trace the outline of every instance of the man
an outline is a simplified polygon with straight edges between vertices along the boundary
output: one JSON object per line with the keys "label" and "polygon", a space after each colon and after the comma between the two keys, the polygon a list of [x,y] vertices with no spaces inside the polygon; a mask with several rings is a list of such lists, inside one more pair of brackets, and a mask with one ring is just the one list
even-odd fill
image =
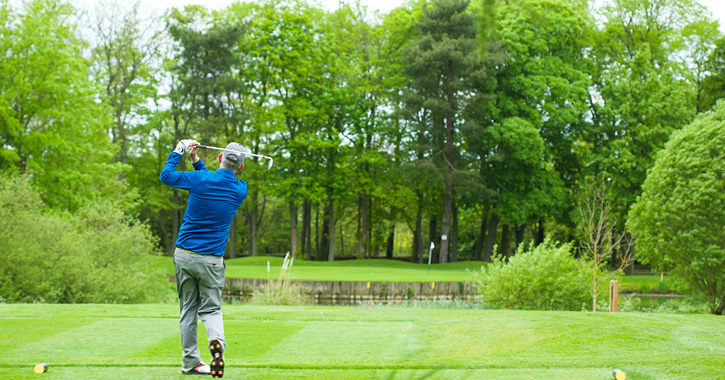
{"label": "man", "polygon": [[[224,356],[225,344],[221,306],[221,296],[226,268],[223,258],[230,226],[236,212],[247,195],[247,183],[236,179],[235,174],[242,170],[248,149],[237,143],[230,143],[219,157],[220,169],[214,172],[209,171],[197,155],[199,143],[193,140],[181,140],[168,158],[160,175],[160,181],[169,186],[189,191],[189,199],[177,240],[174,261],[177,290],[180,303],[180,330],[183,353],[182,374],[210,374],[216,378],[222,378],[224,371]],[[212,355],[210,366],[202,362],[197,344],[197,316],[201,319],[207,332],[208,347]],[[195,171],[175,171],[178,164],[185,153],[189,153]]]}

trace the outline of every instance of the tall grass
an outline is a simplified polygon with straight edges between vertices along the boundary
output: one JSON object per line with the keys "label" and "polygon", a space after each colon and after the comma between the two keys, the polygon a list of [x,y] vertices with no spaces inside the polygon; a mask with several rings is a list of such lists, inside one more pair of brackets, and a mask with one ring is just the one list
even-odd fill
{"label": "tall grass", "polygon": [[290,282],[290,276],[294,261],[294,257],[289,258],[289,251],[285,256],[278,279],[274,281],[269,278],[270,266],[270,261],[267,262],[268,283],[264,290],[255,290],[250,301],[251,304],[266,305],[302,305],[310,303],[303,295],[299,285]]}

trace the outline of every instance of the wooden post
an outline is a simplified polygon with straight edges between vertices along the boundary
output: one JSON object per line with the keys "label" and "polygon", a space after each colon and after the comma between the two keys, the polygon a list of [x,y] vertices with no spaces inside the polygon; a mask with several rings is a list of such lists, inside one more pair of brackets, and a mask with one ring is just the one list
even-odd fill
{"label": "wooden post", "polygon": [[609,312],[617,312],[618,310],[618,281],[614,280],[613,280],[611,281],[610,282],[610,289],[609,308]]}

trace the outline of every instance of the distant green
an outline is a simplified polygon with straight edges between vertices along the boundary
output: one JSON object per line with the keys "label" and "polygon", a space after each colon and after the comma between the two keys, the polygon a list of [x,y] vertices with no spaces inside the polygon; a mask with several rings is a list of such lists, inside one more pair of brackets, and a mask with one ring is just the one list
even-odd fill
{"label": "distant green", "polygon": [[[473,273],[479,272],[486,263],[469,261],[432,265],[428,273],[428,266],[395,260],[373,259],[366,260],[354,260],[327,262],[296,260],[289,272],[290,278],[298,280],[327,281],[360,281],[419,282],[427,282],[431,281],[442,282],[471,281]],[[251,257],[227,260],[227,276],[234,278],[267,278],[267,260],[270,260],[270,278],[279,278],[283,259],[264,257]]]}
{"label": "distant green", "polygon": [[[443,264],[432,264],[429,275],[426,264],[417,264],[396,260],[370,259],[368,260],[349,260],[329,262],[325,261],[317,261],[295,260],[290,272],[290,278],[298,280],[323,281],[422,282],[456,282],[473,281],[474,273],[480,272],[482,267],[486,267],[491,263],[476,261],[465,261]],[[275,279],[279,277],[282,265],[284,259],[278,257],[256,256],[227,260],[227,278],[238,278],[267,279],[267,260],[270,261],[270,278]],[[660,274],[628,275],[620,279],[620,292],[639,292],[642,284],[651,288],[656,288],[660,282]],[[150,256],[147,264],[155,268],[165,268],[168,275],[173,275],[173,266],[171,257],[161,256]],[[665,282],[670,276],[664,275]]]}
{"label": "distant green", "polygon": [[[725,319],[711,315],[513,311],[469,311],[383,308],[230,306],[223,307],[228,344],[226,379],[421,379],[428,373],[427,379],[576,379],[599,380],[611,379],[613,368],[623,369],[630,379],[642,380],[667,379],[716,379],[725,377]],[[177,305],[172,304],[125,305],[59,304],[0,304],[0,379],[186,379],[180,373],[180,352]],[[41,376],[32,373],[33,365],[41,362],[49,364],[49,371]]]}

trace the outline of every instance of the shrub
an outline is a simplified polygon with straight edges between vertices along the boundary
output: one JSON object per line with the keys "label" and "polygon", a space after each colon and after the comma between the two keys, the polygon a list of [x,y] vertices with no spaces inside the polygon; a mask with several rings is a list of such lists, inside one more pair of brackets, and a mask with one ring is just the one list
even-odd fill
{"label": "shrub", "polygon": [[657,292],[661,294],[665,294],[670,292],[670,290],[671,290],[668,282],[666,281],[661,281],[657,286]]}
{"label": "shrub", "polygon": [[133,222],[111,204],[103,202],[81,209],[75,213],[52,211],[45,208],[38,195],[24,177],[2,175],[0,179],[0,240],[5,243],[0,253],[0,296],[8,302],[113,303],[133,303],[162,300],[168,293],[167,279],[162,270],[148,268],[148,254],[154,250],[154,240],[146,225]]}
{"label": "shrub", "polygon": [[725,180],[725,102],[720,102],[711,113],[702,114],[691,124],[673,134],[663,150],[659,152],[655,163],[643,185],[643,192],[631,209],[628,220],[628,227],[637,238],[637,251],[642,262],[651,264],[654,270],[670,270],[674,276],[685,281],[689,286],[707,299],[712,313],[721,315],[725,314],[725,246],[723,242],[723,227],[725,220]]}
{"label": "shrub", "polygon": [[652,289],[653,289],[650,285],[646,284],[641,284],[640,287],[640,293],[644,294],[648,294],[652,293]]}
{"label": "shrub", "polygon": [[506,262],[500,255],[495,257],[487,272],[483,269],[478,281],[480,292],[487,307],[494,308],[548,310],[581,310],[583,305],[591,298],[588,285],[590,279],[586,262],[572,257],[572,243],[557,245],[548,238],[538,246],[529,245],[527,250],[522,243],[515,255]]}

